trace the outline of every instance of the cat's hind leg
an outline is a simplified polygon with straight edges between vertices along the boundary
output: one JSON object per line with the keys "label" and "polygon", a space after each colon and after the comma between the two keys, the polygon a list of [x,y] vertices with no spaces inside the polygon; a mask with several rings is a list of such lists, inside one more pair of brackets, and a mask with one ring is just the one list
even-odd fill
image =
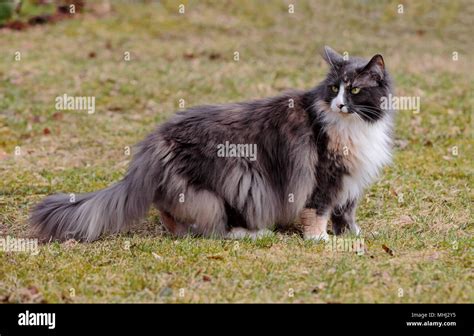
{"label": "cat's hind leg", "polygon": [[167,211],[161,210],[160,211],[160,216],[161,222],[169,233],[175,236],[180,237],[184,236],[189,233],[187,226],[176,221],[174,217],[169,213]]}
{"label": "cat's hind leg", "polygon": [[163,223],[169,232],[178,236],[191,235],[209,237],[222,238],[226,236],[227,221],[227,217],[224,205],[224,200],[213,192],[205,189],[196,189],[192,187],[188,187],[185,191],[174,199],[168,199],[168,204],[160,204],[159,208],[162,215],[162,219]]}
{"label": "cat's hind leg", "polygon": [[261,238],[265,236],[269,236],[273,235],[273,233],[270,229],[251,230],[241,227],[234,227],[229,230],[226,235],[226,238],[236,240],[248,238],[254,240]]}

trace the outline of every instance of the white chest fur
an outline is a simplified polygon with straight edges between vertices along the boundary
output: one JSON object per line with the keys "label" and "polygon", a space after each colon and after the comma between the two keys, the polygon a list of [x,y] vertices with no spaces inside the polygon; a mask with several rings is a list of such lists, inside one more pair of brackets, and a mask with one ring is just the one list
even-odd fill
{"label": "white chest fur", "polygon": [[337,198],[337,204],[344,204],[347,200],[358,199],[362,194],[365,188],[371,184],[377,177],[380,172],[382,167],[390,162],[391,158],[391,120],[387,117],[372,124],[348,116],[345,120],[338,119],[338,122],[328,124],[327,130],[329,137],[329,148],[343,154],[342,158],[349,171],[349,175],[344,175],[342,187]]}

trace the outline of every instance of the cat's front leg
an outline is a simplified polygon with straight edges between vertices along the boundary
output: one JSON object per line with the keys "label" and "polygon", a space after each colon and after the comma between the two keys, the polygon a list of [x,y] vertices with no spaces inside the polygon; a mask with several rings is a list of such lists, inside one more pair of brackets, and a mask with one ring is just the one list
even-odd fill
{"label": "cat's front leg", "polygon": [[343,204],[335,207],[332,212],[331,217],[333,231],[336,236],[342,234],[348,230],[355,235],[359,235],[361,231],[355,220],[355,215],[357,204],[357,200],[350,200]]}
{"label": "cat's front leg", "polygon": [[303,231],[303,235],[305,239],[317,241],[328,241],[329,237],[327,233],[327,224],[330,216],[320,212],[313,208],[306,208],[302,210],[300,215],[300,219]]}

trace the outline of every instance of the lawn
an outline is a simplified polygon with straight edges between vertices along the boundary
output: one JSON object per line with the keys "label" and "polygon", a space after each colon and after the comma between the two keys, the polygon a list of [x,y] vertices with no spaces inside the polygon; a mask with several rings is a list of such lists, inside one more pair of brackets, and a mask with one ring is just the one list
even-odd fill
{"label": "lawn", "polygon": [[[0,237],[28,237],[27,213],[43,197],[54,192],[86,192],[105,187],[121,178],[130,160],[133,145],[180,108],[209,103],[225,103],[275,95],[288,88],[308,89],[323,79],[327,68],[319,53],[325,44],[341,52],[368,57],[380,52],[394,78],[398,95],[420,97],[421,111],[402,110],[397,114],[395,160],[364,196],[357,216],[364,235],[365,253],[331,251],[325,244],[308,242],[294,234],[280,233],[254,241],[236,241],[193,238],[175,239],[164,232],[155,209],[134,230],[86,244],[72,242],[41,245],[39,254],[0,251],[0,302],[473,302],[473,123],[472,26],[474,7],[472,1],[318,1],[167,1],[131,2],[113,1],[113,11],[102,16],[88,12],[57,23],[33,27],[22,31],[0,30]],[[55,110],[55,97],[62,95],[96,97],[96,112]],[[178,13],[180,3],[186,5],[184,14]],[[294,14],[288,11],[289,4],[294,3]],[[403,13],[399,13],[399,4],[404,4]]]}

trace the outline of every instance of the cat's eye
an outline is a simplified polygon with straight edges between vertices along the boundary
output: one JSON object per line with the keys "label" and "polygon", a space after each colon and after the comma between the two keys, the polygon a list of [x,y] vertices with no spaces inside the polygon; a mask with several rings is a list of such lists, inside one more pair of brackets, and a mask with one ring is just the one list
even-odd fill
{"label": "cat's eye", "polygon": [[335,93],[336,93],[340,90],[339,89],[337,86],[333,85],[332,87],[331,85],[331,90]]}
{"label": "cat's eye", "polygon": [[351,89],[351,93],[354,94],[358,94],[360,92],[360,88],[356,87],[355,87]]}

